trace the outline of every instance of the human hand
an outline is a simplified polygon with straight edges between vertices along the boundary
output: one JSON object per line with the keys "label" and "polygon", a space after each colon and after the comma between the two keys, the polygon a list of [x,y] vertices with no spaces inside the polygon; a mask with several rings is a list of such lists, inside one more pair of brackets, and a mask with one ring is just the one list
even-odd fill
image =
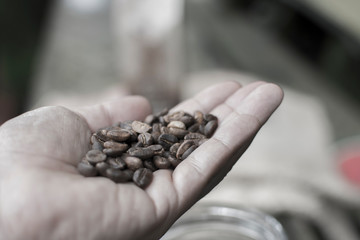
{"label": "human hand", "polygon": [[172,111],[183,110],[191,113],[196,110],[213,113],[219,120],[219,126],[213,137],[199,147],[174,170],[159,170],[155,172],[152,183],[145,189],[141,189],[132,183],[117,184],[106,178],[99,177],[85,178],[77,172],[76,165],[89,148],[88,143],[91,132],[115,122],[135,119],[142,120],[150,111],[150,104],[142,97],[125,97],[116,101],[72,111],[62,107],[47,107],[28,112],[3,124],[0,129],[0,239],[135,239],[159,239],[180,216],[224,178],[228,172],[247,148],[258,131],[281,102],[283,94],[280,88],[275,85],[262,82],[253,83],[243,87],[234,82],[225,82],[205,89],[193,98],[179,104]]}

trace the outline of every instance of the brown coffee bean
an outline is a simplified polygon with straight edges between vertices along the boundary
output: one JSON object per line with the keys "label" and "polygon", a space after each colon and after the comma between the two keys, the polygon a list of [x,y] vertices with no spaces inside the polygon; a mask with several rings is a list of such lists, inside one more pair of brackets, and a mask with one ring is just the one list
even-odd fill
{"label": "brown coffee bean", "polygon": [[180,159],[184,159],[182,157],[185,152],[191,147],[195,145],[194,141],[190,140],[185,140],[179,147],[176,154],[176,158]]}
{"label": "brown coffee bean", "polygon": [[113,140],[116,141],[122,142],[127,140],[129,139],[131,135],[129,131],[124,129],[118,128],[119,129],[114,129],[107,132],[107,137],[108,137]]}
{"label": "brown coffee bean", "polygon": [[197,123],[195,123],[188,128],[188,131],[191,132],[197,132],[199,129],[200,124],[196,122]]}
{"label": "brown coffee bean", "polygon": [[141,188],[145,188],[151,183],[153,178],[153,174],[152,171],[146,168],[141,168],[137,170],[136,170],[133,176],[133,182],[138,186]]}
{"label": "brown coffee bean", "polygon": [[143,167],[143,163],[141,159],[137,157],[129,156],[128,156],[124,158],[124,160],[126,164],[129,169],[134,171],[138,169]]}
{"label": "brown coffee bean", "polygon": [[158,119],[155,115],[151,114],[147,116],[146,117],[144,121],[146,124],[151,125],[155,123]]}
{"label": "brown coffee bean", "polygon": [[150,148],[146,148],[147,147],[143,148],[131,148],[127,151],[131,156],[140,158],[141,159],[146,159],[150,158],[154,156],[154,151]]}
{"label": "brown coffee bean", "polygon": [[124,171],[117,169],[112,168],[108,168],[106,171],[106,176],[115,182],[118,183],[129,182],[127,181],[131,180],[130,176],[126,173],[124,173]]}
{"label": "brown coffee bean", "polygon": [[97,140],[101,142],[105,142],[111,140],[106,136],[106,132],[102,131],[104,130],[100,130],[93,134],[93,135]]}
{"label": "brown coffee bean", "polygon": [[157,168],[154,164],[152,160],[144,160],[143,164],[145,168],[146,168],[152,171],[153,172],[157,170]]}
{"label": "brown coffee bean", "polygon": [[188,127],[194,124],[195,120],[193,116],[187,113],[185,113],[185,115],[180,118],[179,121],[180,121],[184,123],[186,127]]}
{"label": "brown coffee bean", "polygon": [[193,145],[189,148],[182,154],[181,159],[182,160],[186,159],[197,147],[196,145]]}
{"label": "brown coffee bean", "polygon": [[172,145],[169,150],[172,155],[176,155],[177,152],[179,147],[180,147],[181,143],[176,143]]}
{"label": "brown coffee bean", "polygon": [[158,139],[158,138],[161,134],[161,125],[159,123],[155,123],[152,127],[152,131],[151,133],[153,138],[156,143]]}
{"label": "brown coffee bean", "polygon": [[132,124],[132,130],[133,130],[138,133],[142,133],[149,132],[152,128],[152,127],[145,123],[138,121],[133,121]]}
{"label": "brown coffee bean", "polygon": [[107,162],[100,162],[98,163],[97,163],[95,167],[96,167],[96,168],[100,174],[102,176],[106,176],[106,170],[111,167],[110,166]]}
{"label": "brown coffee bean", "polygon": [[210,121],[205,125],[204,130],[204,135],[209,138],[210,137],[211,137],[217,128],[218,124],[217,120],[212,120]]}
{"label": "brown coffee bean", "polygon": [[84,159],[78,164],[77,168],[80,174],[86,177],[92,177],[97,175],[98,173],[97,169],[91,164],[88,161]]}
{"label": "brown coffee bean", "polygon": [[155,155],[159,155],[163,153],[164,151],[164,149],[162,145],[158,144],[154,145],[151,145],[145,148],[152,150],[154,154]]}
{"label": "brown coffee bean", "polygon": [[129,148],[128,144],[115,142],[113,141],[108,141],[104,143],[104,147],[103,152],[104,153],[109,156],[117,156],[122,155],[120,154],[124,152]]}
{"label": "brown coffee bean", "polygon": [[181,163],[181,160],[176,158],[177,157],[175,157],[171,155],[167,157],[168,161],[170,162],[174,169],[175,168]]}
{"label": "brown coffee bean", "polygon": [[164,115],[164,119],[166,123],[170,123],[172,121],[177,121],[186,114],[185,113],[184,111],[176,111],[178,112],[174,112],[169,114],[165,116]]}
{"label": "brown coffee bean", "polygon": [[200,133],[188,133],[184,138],[184,140],[188,140],[199,139],[205,139],[206,137],[206,136]]}
{"label": "brown coffee bean", "polygon": [[160,169],[169,169],[171,166],[171,164],[167,158],[160,156],[156,155],[158,156],[154,156],[153,161],[155,166]]}
{"label": "brown coffee bean", "polygon": [[175,136],[179,139],[183,139],[186,134],[188,134],[188,131],[184,129],[170,127],[169,130],[169,134],[171,134]]}
{"label": "brown coffee bean", "polygon": [[163,146],[165,150],[169,149],[174,143],[178,142],[178,138],[175,136],[171,134],[161,134],[158,139],[158,143]]}
{"label": "brown coffee bean", "polygon": [[107,162],[111,168],[122,170],[124,170],[126,167],[127,166],[123,158],[125,157],[123,156],[114,158],[109,158],[108,157]]}
{"label": "brown coffee bean", "polygon": [[92,150],[97,150],[102,151],[103,150],[103,146],[96,138],[92,144]]}
{"label": "brown coffee bean", "polygon": [[186,129],[186,127],[184,123],[180,121],[172,121],[166,126],[169,128],[173,127],[172,128]]}
{"label": "brown coffee bean", "polygon": [[204,120],[207,122],[214,121],[212,120],[218,121],[218,118],[215,116],[209,113],[208,114],[204,114]]}
{"label": "brown coffee bean", "polygon": [[86,156],[86,160],[90,163],[94,165],[99,162],[105,161],[106,159],[106,155],[102,152],[98,150],[91,150],[87,152]]}
{"label": "brown coffee bean", "polygon": [[205,125],[201,124],[199,127],[199,128],[198,132],[202,134],[204,134],[205,130]]}
{"label": "brown coffee bean", "polygon": [[204,123],[204,114],[200,111],[195,111],[194,113],[194,117],[195,121],[199,123],[200,125]]}
{"label": "brown coffee bean", "polygon": [[138,135],[138,142],[142,143],[143,146],[148,146],[152,144],[153,144],[154,140],[151,134],[149,133],[142,133]]}
{"label": "brown coffee bean", "polygon": [[170,134],[170,131],[168,127],[162,126],[160,130],[161,130],[161,134]]}

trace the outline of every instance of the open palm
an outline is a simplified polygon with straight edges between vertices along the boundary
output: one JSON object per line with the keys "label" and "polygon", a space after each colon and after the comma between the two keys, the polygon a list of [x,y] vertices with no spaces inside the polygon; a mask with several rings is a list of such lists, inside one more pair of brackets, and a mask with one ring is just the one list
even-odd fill
{"label": "open palm", "polygon": [[196,110],[210,112],[219,118],[219,126],[214,136],[196,150],[174,170],[159,170],[154,173],[154,179],[150,186],[143,190],[131,183],[117,184],[108,179],[99,177],[85,178],[77,172],[76,165],[89,148],[89,138],[92,132],[99,128],[110,125],[114,122],[135,119],[142,120],[150,111],[150,104],[142,97],[125,97],[115,101],[72,111],[62,107],[47,107],[28,112],[3,124],[0,129],[0,239],[144,239],[159,239],[174,222],[180,216],[224,178],[233,165],[247,148],[257,132],[280,103],[283,95],[281,89],[275,85],[262,82],[258,82],[242,87],[236,82],[226,82],[209,87],[192,98],[181,103],[171,111],[182,110],[192,113]]}

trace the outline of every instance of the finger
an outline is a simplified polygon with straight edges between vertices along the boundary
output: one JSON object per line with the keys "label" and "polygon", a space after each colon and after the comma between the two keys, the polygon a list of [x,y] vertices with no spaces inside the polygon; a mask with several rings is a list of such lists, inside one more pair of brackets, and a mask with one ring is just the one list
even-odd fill
{"label": "finger", "polygon": [[[229,170],[228,161],[231,161],[231,165],[235,163],[241,153],[247,149],[242,146],[247,146],[254,137],[260,128],[266,121],[281,102],[283,95],[282,90],[277,86],[273,84],[263,84],[252,90],[237,106],[232,106],[233,110],[221,121],[219,127],[214,136],[197,149],[185,160],[176,168],[173,174],[173,181],[181,203],[185,203],[191,201],[196,201],[208,185],[210,181],[218,183],[227,173],[220,170],[225,169]],[[233,99],[233,105],[237,102]],[[222,174],[217,175],[218,171]],[[235,160],[233,156],[237,156]]]}
{"label": "finger", "polygon": [[193,97],[181,103],[174,107],[171,111],[175,111],[184,110],[190,113],[192,113],[197,110],[203,111],[204,112],[208,112],[219,104],[226,100],[229,96],[239,89],[242,86],[237,82],[230,81],[226,82],[223,82],[212,86],[202,91]]}
{"label": "finger", "polygon": [[108,126],[118,121],[135,120],[143,120],[151,111],[151,107],[149,102],[145,98],[138,96],[126,96],[128,97],[120,98],[115,100],[92,106],[84,107],[77,110],[77,112],[85,118],[91,130],[94,131],[102,127]]}

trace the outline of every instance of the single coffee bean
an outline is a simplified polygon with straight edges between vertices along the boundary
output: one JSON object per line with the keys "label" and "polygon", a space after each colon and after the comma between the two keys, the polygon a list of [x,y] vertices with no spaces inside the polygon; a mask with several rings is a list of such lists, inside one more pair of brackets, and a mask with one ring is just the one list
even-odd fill
{"label": "single coffee bean", "polygon": [[147,116],[146,117],[144,121],[146,124],[151,125],[155,123],[158,119],[155,115],[151,114]]}
{"label": "single coffee bean", "polygon": [[214,121],[212,120],[218,121],[218,118],[215,116],[209,113],[208,114],[204,114],[204,120],[207,122]]}
{"label": "single coffee bean", "polygon": [[188,127],[194,124],[195,120],[193,116],[188,113],[184,113],[186,114],[180,118],[179,121],[183,122],[184,123],[186,127]]}
{"label": "single coffee bean", "polygon": [[170,134],[170,131],[168,127],[163,126],[159,129],[161,130],[161,134]]}
{"label": "single coffee bean", "polygon": [[200,111],[195,111],[194,113],[194,117],[195,121],[199,123],[200,125],[204,123],[204,114]]}
{"label": "single coffee bean", "polygon": [[124,170],[127,166],[123,158],[125,157],[123,156],[119,157],[113,158],[108,158],[106,162],[108,163],[110,167],[115,169]]}
{"label": "single coffee bean", "polygon": [[159,123],[155,123],[155,125],[154,123],[152,127],[152,131],[151,133],[155,143],[156,141],[157,143],[158,138],[161,134],[161,124]]}
{"label": "single coffee bean", "polygon": [[138,142],[142,143],[143,146],[148,146],[152,144],[153,144],[154,141],[152,140],[154,140],[151,134],[149,133],[142,133],[138,135]]}
{"label": "single coffee bean", "polygon": [[202,134],[204,134],[205,130],[205,125],[201,124],[199,127],[198,132]]}
{"label": "single coffee bean", "polygon": [[151,145],[145,148],[152,150],[154,154],[155,155],[159,155],[163,153],[164,151],[164,149],[162,145],[158,144],[154,145]]}
{"label": "single coffee bean", "polygon": [[180,159],[184,159],[182,157],[185,152],[191,147],[195,145],[194,141],[190,140],[185,140],[179,147],[176,154],[176,158]]}
{"label": "single coffee bean", "polygon": [[97,140],[101,142],[105,142],[111,140],[106,136],[106,132],[104,136],[103,132],[105,131],[100,130],[98,131],[92,135],[95,136]]}
{"label": "single coffee bean", "polygon": [[98,163],[97,163],[95,167],[96,167],[96,168],[100,174],[102,176],[106,176],[106,170],[111,167],[110,166],[107,162],[100,162]]}
{"label": "single coffee bean", "polygon": [[86,177],[92,177],[97,175],[98,173],[97,169],[91,164],[86,160],[84,159],[78,164],[77,168],[81,175],[85,176]]}
{"label": "single coffee bean", "polygon": [[130,176],[129,175],[125,173],[121,170],[112,168],[108,168],[106,171],[106,176],[115,182],[118,183],[128,182],[128,181],[132,179],[128,177]]}
{"label": "single coffee bean", "polygon": [[172,121],[177,121],[186,114],[185,113],[184,111],[176,111],[178,112],[174,112],[169,114],[165,116],[164,115],[164,119],[166,123],[170,123]]}
{"label": "single coffee bean", "polygon": [[102,152],[98,150],[91,150],[87,152],[86,156],[86,160],[90,163],[94,165],[99,162],[105,161],[106,159],[106,155]]}
{"label": "single coffee bean", "polygon": [[209,138],[210,137],[212,136],[216,129],[218,125],[218,124],[217,120],[213,120],[209,121],[205,126],[204,129],[204,135]]}
{"label": "single coffee bean", "polygon": [[96,138],[92,144],[92,150],[97,150],[102,151],[103,150],[103,146]]}
{"label": "single coffee bean", "polygon": [[176,168],[181,162],[181,160],[171,155],[167,157],[168,160],[173,167],[174,168]]}
{"label": "single coffee bean", "polygon": [[178,142],[178,138],[175,136],[171,134],[161,134],[158,139],[158,143],[163,146],[165,150],[168,150],[174,143]]}
{"label": "single coffee bean", "polygon": [[134,171],[138,169],[143,167],[143,163],[141,159],[137,157],[128,156],[124,158],[124,160],[126,164],[129,169]]}
{"label": "single coffee bean", "polygon": [[131,156],[140,158],[141,159],[147,159],[153,157],[155,153],[154,152],[151,148],[139,148],[135,147],[137,148],[131,148],[127,151]]}
{"label": "single coffee bean", "polygon": [[186,159],[197,147],[196,145],[193,145],[189,148],[182,154],[181,159],[182,160]]}
{"label": "single coffee bean", "polygon": [[107,132],[107,137],[108,137],[113,140],[116,141],[122,142],[128,140],[130,137],[131,136],[129,131],[124,129],[118,128],[119,129],[114,129]]}
{"label": "single coffee bean", "polygon": [[146,168],[152,171],[153,172],[157,170],[157,168],[153,162],[152,160],[144,160],[143,164],[145,168]]}
{"label": "single coffee bean", "polygon": [[160,169],[169,169],[171,166],[171,164],[167,158],[160,156],[156,155],[158,156],[154,156],[153,161],[155,166]]}
{"label": "single coffee bean", "polygon": [[206,136],[200,133],[188,133],[184,138],[184,140],[188,140],[201,139],[205,139],[206,137]]}
{"label": "single coffee bean", "polygon": [[173,127],[172,128],[186,129],[186,127],[184,123],[180,121],[172,121],[166,126],[169,128]]}
{"label": "single coffee bean", "polygon": [[104,147],[105,147],[102,152],[109,156],[119,156],[129,148],[128,144],[115,142],[113,141],[108,141],[104,143]]}
{"label": "single coffee bean", "polygon": [[132,130],[133,130],[138,133],[142,133],[149,132],[152,128],[152,127],[145,123],[138,121],[133,121],[132,124]]}
{"label": "single coffee bean", "polygon": [[177,152],[181,144],[182,143],[176,143],[172,145],[169,150],[172,155],[176,155]]}
{"label": "single coffee bean", "polygon": [[152,171],[146,168],[141,168],[137,170],[136,170],[133,176],[133,182],[138,186],[141,188],[145,188],[151,183],[153,178],[153,174]]}
{"label": "single coffee bean", "polygon": [[169,130],[169,134],[171,134],[175,136],[179,139],[183,139],[186,134],[188,134],[188,131],[184,129],[170,127]]}
{"label": "single coffee bean", "polygon": [[188,128],[188,131],[191,132],[197,132],[199,130],[200,124],[197,122],[195,123]]}

